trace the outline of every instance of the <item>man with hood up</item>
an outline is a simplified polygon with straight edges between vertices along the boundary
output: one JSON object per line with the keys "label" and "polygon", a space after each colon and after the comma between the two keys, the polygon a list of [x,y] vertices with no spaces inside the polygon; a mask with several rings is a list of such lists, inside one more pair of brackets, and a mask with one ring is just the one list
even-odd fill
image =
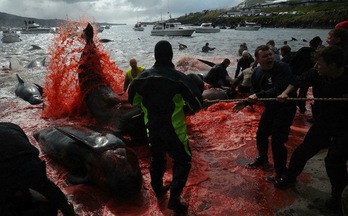
{"label": "man with hood up", "polygon": [[173,161],[172,180],[170,187],[170,196],[168,204],[168,208],[177,211],[187,211],[188,207],[186,203],[182,201],[180,196],[185,185],[191,168],[191,152],[189,146],[186,130],[185,114],[189,111],[194,111],[199,110],[202,106],[202,97],[201,92],[193,80],[181,72],[176,70],[174,64],[172,63],[173,53],[171,44],[167,41],[162,40],[157,43],[154,50],[156,62],[153,67],[144,71],[132,82],[129,88],[128,95],[129,102],[133,105],[141,108],[144,112],[144,120],[147,130],[150,145],[151,157],[150,167],[151,185],[155,193],[158,198],[163,197],[169,188],[169,186],[163,186],[163,177],[166,170],[166,152]]}

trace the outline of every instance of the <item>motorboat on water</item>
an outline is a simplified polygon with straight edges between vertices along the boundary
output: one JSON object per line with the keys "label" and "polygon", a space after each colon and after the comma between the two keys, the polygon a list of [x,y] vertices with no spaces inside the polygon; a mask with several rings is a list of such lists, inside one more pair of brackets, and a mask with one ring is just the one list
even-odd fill
{"label": "motorboat on water", "polygon": [[96,25],[96,28],[98,33],[102,33],[104,31],[105,27],[106,26]]}
{"label": "motorboat on water", "polygon": [[144,28],[141,23],[138,22],[134,25],[133,30],[136,31],[144,31]]}
{"label": "motorboat on water", "polygon": [[156,23],[151,31],[151,36],[192,36],[195,30],[194,28],[186,27],[182,25],[178,22],[160,22]]}
{"label": "motorboat on water", "polygon": [[2,40],[1,38],[2,43],[12,43],[19,42],[21,41],[20,37],[15,30],[14,30],[10,28],[9,28],[3,31],[3,33]]}
{"label": "motorboat on water", "polygon": [[237,25],[239,26],[235,27],[235,30],[241,30],[252,31],[256,31],[260,29],[261,27],[261,26],[254,22],[248,22],[246,21],[244,22]]}
{"label": "motorboat on water", "polygon": [[220,28],[218,27],[214,27],[216,26],[212,25],[212,23],[202,23],[199,28],[198,26],[195,30],[196,33],[216,33],[220,32]]}
{"label": "motorboat on water", "polygon": [[33,21],[23,21],[25,22],[25,26],[22,29],[21,33],[24,34],[37,34],[48,33],[52,33],[53,31],[54,30],[49,27],[42,27],[42,26],[38,24]]}

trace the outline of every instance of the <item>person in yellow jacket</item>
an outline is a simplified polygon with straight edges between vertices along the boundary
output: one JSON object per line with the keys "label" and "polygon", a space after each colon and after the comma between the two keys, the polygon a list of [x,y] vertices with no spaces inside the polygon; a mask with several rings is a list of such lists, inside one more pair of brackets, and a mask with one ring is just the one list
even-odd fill
{"label": "person in yellow jacket", "polygon": [[130,65],[130,67],[126,72],[124,84],[123,91],[124,93],[127,92],[128,87],[131,82],[140,74],[144,71],[145,68],[141,66],[137,66],[137,62],[136,59],[132,58],[129,63]]}

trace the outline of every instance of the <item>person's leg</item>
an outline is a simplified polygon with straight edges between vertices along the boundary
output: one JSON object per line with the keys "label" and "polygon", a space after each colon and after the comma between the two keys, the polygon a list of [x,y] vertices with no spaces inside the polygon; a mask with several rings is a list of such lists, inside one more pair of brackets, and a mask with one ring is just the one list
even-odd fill
{"label": "person's leg", "polygon": [[163,144],[160,139],[155,138],[151,138],[150,141],[150,149],[151,153],[150,170],[149,168],[151,179],[151,185],[157,197],[163,196],[166,192],[167,190],[163,185],[163,177],[166,170],[166,150],[164,146],[164,142]]}
{"label": "person's leg", "polygon": [[261,118],[260,119],[258,128],[256,136],[256,143],[258,151],[258,155],[255,160],[254,162],[248,164],[248,166],[253,167],[257,167],[266,164],[268,164],[268,139],[271,133],[271,128],[273,123],[271,115],[271,113],[266,109],[262,114]]}
{"label": "person's leg", "polygon": [[274,122],[272,129],[271,145],[272,147],[272,154],[274,162],[274,165],[276,176],[275,180],[279,178],[283,174],[284,174],[286,170],[287,154],[287,150],[285,144],[288,140],[288,136],[290,131],[290,127],[292,123],[294,116],[296,112],[296,107],[294,106],[280,109],[276,111],[273,116]]}
{"label": "person's leg", "polygon": [[318,153],[321,149],[326,148],[330,142],[330,137],[325,129],[321,128],[314,124],[308,131],[302,143],[297,146],[290,159],[290,162],[287,170],[283,176],[274,183],[277,188],[285,188],[290,184],[295,182],[297,177],[303,170],[308,160]]}
{"label": "person's leg", "polygon": [[342,193],[341,199],[342,207],[342,211],[344,216],[348,216],[348,184],[344,189]]}
{"label": "person's leg", "polygon": [[[168,147],[169,147],[168,152],[173,161],[173,174],[171,186],[170,197],[168,204],[168,208],[175,210],[183,211],[187,210],[188,207],[186,203],[182,203],[180,196],[185,185],[191,168],[191,153],[190,149],[188,145],[188,141],[184,141],[184,145],[174,133],[173,136],[167,136],[169,144]],[[186,150],[185,147],[183,147],[186,146]]]}
{"label": "person's leg", "polygon": [[327,156],[325,159],[325,164],[327,173],[331,183],[332,189],[331,194],[331,198],[327,204],[328,207],[335,210],[341,210],[341,200],[342,192],[347,184],[347,169],[346,165],[348,158],[348,148],[347,144],[348,140],[348,136],[346,133],[342,133],[342,134],[334,136],[331,144],[328,151]]}

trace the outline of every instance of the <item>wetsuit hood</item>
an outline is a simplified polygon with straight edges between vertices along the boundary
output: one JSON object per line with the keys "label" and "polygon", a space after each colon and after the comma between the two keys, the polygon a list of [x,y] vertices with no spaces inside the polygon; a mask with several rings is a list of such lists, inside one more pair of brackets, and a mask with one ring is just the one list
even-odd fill
{"label": "wetsuit hood", "polygon": [[163,41],[159,41],[155,46],[154,50],[156,62],[155,65],[163,65],[174,66],[172,62],[173,54],[172,47],[170,43],[168,41],[162,40]]}

